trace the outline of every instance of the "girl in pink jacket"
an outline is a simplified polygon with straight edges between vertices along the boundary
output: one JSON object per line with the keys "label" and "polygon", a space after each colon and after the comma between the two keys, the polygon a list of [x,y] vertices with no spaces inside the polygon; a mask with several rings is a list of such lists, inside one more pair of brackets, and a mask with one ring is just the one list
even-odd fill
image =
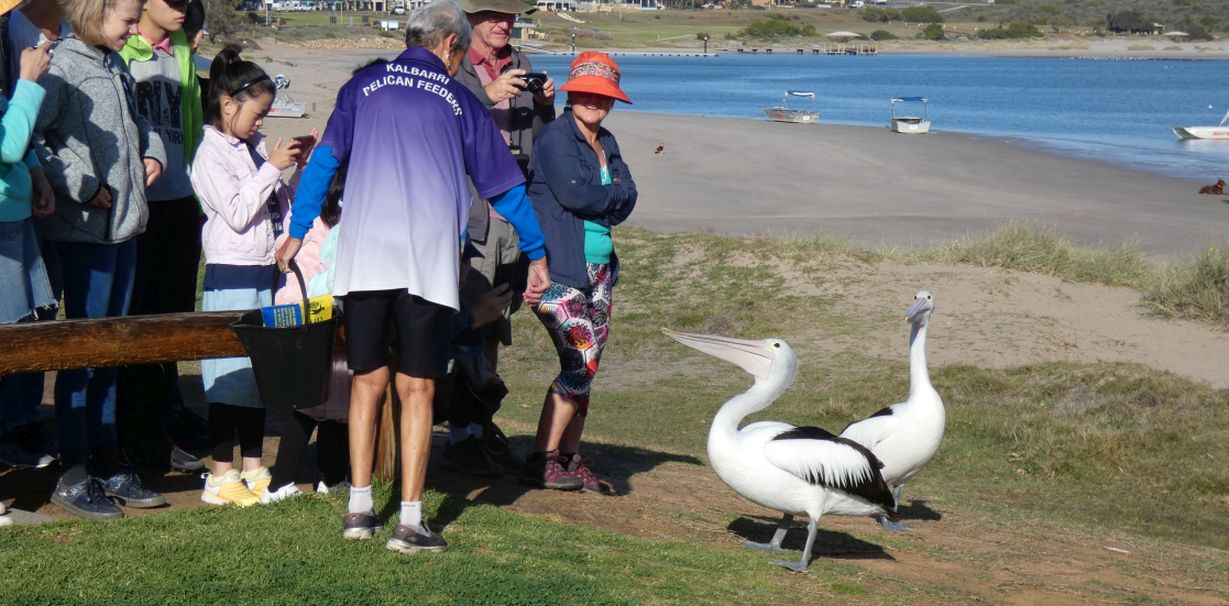
{"label": "girl in pink jacket", "polygon": [[[211,87],[206,106],[204,136],[192,165],[191,180],[206,219],[201,235],[206,264],[202,307],[203,311],[246,310],[272,305],[274,284],[279,274],[274,258],[275,242],[289,208],[291,191],[281,179],[281,172],[297,165],[304,152],[299,141],[277,142],[268,151],[259,129],[273,102],[276,89],[271,79],[256,64],[240,59],[237,47],[227,47],[215,58],[210,70]],[[248,357],[202,360],[202,378],[209,408],[208,419],[212,453],[212,473],[207,476],[201,499],[210,504],[254,505],[267,490],[271,477],[261,460],[265,414]],[[233,466],[234,443],[238,432],[243,472]]]}

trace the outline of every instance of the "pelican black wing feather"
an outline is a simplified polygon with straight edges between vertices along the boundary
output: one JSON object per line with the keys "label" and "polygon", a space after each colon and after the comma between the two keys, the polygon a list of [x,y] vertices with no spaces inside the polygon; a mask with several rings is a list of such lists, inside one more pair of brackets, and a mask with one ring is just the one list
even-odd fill
{"label": "pelican black wing feather", "polygon": [[884,507],[885,511],[890,515],[894,502],[891,492],[879,470],[885,466],[870,450],[854,441],[837,436],[822,428],[802,425],[776,435],[771,441],[800,440],[818,440],[832,442],[852,449],[864,457],[869,466],[869,474],[854,481],[831,482],[826,480],[820,468],[810,467],[801,477],[812,484],[838,489]]}

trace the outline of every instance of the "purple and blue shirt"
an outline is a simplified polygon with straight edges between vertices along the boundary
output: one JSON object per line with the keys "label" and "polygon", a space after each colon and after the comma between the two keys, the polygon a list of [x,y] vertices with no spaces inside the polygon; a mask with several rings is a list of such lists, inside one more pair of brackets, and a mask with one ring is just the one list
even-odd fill
{"label": "purple and blue shirt", "polygon": [[519,233],[521,249],[533,260],[546,254],[542,232],[525,192],[524,179],[498,128],[481,102],[461,84],[452,79],[441,61],[426,49],[412,47],[390,62],[362,69],[341,88],[325,131],[302,176],[293,209],[290,236],[302,239],[318,215],[330,182],[342,163],[349,161],[344,194],[345,205],[335,264],[334,295],[342,296],[351,292],[405,289],[429,301],[458,310],[459,241],[463,236],[471,202],[468,183],[471,179],[479,196],[490,201]]}

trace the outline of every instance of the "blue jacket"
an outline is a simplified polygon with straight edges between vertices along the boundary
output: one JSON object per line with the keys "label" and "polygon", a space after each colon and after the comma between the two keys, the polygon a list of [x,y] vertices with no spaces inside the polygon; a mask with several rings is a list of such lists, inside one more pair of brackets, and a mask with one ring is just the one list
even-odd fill
{"label": "blue jacket", "polygon": [[[574,288],[583,289],[589,285],[584,251],[584,230],[583,221],[587,220],[610,227],[620,224],[631,215],[637,200],[637,192],[634,182],[613,135],[604,128],[599,130],[598,139],[605,153],[611,176],[617,182],[601,186],[600,165],[596,154],[585,140],[570,110],[566,108],[560,117],[543,128],[535,142],[532,179],[528,191],[544,235],[551,280]],[[618,276],[618,256],[611,254],[612,285]]]}

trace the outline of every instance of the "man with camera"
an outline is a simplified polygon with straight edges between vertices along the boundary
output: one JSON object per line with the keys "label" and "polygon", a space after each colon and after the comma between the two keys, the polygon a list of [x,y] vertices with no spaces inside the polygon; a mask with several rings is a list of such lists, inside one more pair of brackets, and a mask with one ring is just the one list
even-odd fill
{"label": "man with camera", "polygon": [[[502,469],[520,467],[507,450],[506,442],[490,420],[499,402],[479,394],[503,394],[497,374],[498,346],[512,344],[509,317],[519,306],[526,273],[514,229],[486,201],[475,196],[468,223],[470,269],[461,288],[461,308],[471,306],[482,294],[503,283],[513,288],[513,302],[500,319],[486,326],[481,334],[474,335],[475,347],[481,354],[478,364],[456,365],[471,370],[464,376],[458,371],[450,398],[450,439],[445,451],[445,469],[480,475],[499,475]],[[473,30],[470,48],[454,77],[486,105],[527,178],[535,134],[555,117],[555,80],[543,73],[534,73],[529,57],[509,45],[517,17],[534,12],[534,7],[519,0],[458,0]]]}

